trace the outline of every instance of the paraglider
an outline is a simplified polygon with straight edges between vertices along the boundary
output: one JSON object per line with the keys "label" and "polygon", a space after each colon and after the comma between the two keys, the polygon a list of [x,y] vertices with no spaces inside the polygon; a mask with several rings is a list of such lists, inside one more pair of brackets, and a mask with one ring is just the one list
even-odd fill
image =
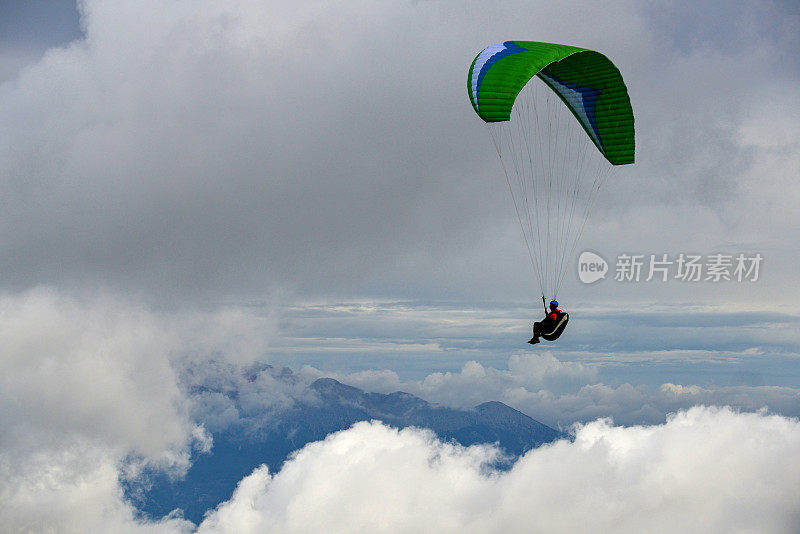
{"label": "paraglider", "polygon": [[558,308],[559,303],[554,300],[549,303],[550,309],[548,313],[546,309],[546,316],[542,321],[533,323],[533,337],[527,342],[530,344],[536,344],[540,342],[539,337],[543,338],[549,341],[555,341],[562,334],[566,327],[569,319],[569,315]]}
{"label": "paraglider", "polygon": [[567,45],[528,41],[506,41],[486,47],[473,60],[467,76],[468,96],[475,112],[487,125],[504,172],[526,248],[544,303],[546,295],[552,298],[551,311],[545,310],[545,319],[534,324],[532,343],[558,339],[566,327],[570,315],[558,309],[557,296],[598,192],[616,166],[634,163],[635,150],[633,113],[626,86],[618,69],[608,58],[599,52]]}

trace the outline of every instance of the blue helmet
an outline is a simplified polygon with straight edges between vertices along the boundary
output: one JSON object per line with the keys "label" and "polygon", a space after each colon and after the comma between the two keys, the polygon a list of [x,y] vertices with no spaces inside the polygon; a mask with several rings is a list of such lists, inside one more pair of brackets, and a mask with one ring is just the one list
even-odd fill
{"label": "blue helmet", "polygon": [[556,300],[552,300],[549,304],[550,304],[550,307],[556,308],[560,305],[559,304]]}

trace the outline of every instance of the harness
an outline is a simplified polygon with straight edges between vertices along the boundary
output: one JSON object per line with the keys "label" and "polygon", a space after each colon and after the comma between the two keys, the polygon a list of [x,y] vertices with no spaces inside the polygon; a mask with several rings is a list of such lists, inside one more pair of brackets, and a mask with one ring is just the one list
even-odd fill
{"label": "harness", "polygon": [[568,321],[569,315],[557,309],[547,317],[557,316],[553,319],[555,320],[555,324],[551,330],[551,331],[539,334],[546,339],[551,340],[547,338],[557,333],[561,329],[565,326],[567,321]]}

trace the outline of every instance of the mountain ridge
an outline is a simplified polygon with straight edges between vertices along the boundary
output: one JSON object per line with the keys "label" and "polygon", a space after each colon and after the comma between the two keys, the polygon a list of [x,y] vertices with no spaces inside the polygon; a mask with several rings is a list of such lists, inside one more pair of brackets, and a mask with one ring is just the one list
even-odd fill
{"label": "mountain ridge", "polygon": [[[254,427],[236,426],[213,433],[214,444],[209,454],[197,454],[185,477],[179,480],[171,480],[166,474],[153,471],[139,481],[127,481],[123,484],[127,496],[142,514],[152,518],[159,518],[177,509],[182,509],[186,518],[198,523],[206,511],[229,499],[238,482],[260,465],[266,464],[272,473],[277,472],[292,452],[312,442],[321,440],[331,433],[344,430],[361,421],[379,420],[388,425],[399,428],[412,427],[427,428],[435,432],[440,439],[454,441],[464,446],[480,443],[493,443],[501,447],[510,461],[531,449],[563,437],[561,433],[498,401],[485,402],[469,410],[459,410],[433,404],[407,392],[398,391],[388,394],[367,392],[325,376],[316,380],[307,387],[314,395],[309,399],[298,399],[289,407]],[[296,380],[286,368],[278,371],[265,364],[256,374],[245,374],[247,380],[255,380],[260,372],[287,380]],[[236,402],[238,395],[227,385],[203,386],[199,391],[225,395]]]}

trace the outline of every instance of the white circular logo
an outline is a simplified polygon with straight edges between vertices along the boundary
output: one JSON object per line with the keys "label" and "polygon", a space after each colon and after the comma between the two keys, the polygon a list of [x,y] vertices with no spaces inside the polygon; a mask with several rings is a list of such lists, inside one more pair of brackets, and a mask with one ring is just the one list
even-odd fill
{"label": "white circular logo", "polygon": [[608,270],[608,264],[604,258],[593,252],[589,251],[585,251],[580,254],[578,261],[578,275],[581,282],[585,284],[590,284],[604,278]]}

